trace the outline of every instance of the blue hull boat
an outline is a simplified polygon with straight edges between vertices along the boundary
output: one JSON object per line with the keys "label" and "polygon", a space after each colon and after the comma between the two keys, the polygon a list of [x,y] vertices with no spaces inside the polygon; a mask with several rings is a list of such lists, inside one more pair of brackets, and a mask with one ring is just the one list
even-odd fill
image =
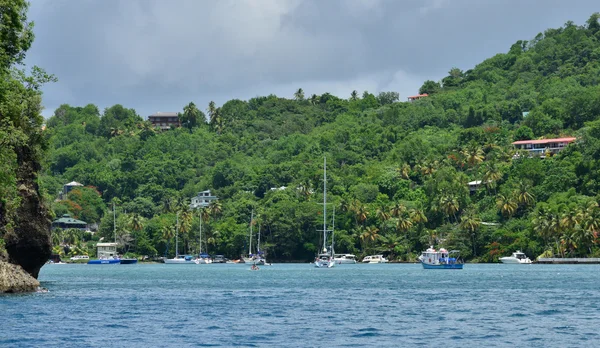
{"label": "blue hull boat", "polygon": [[424,269],[463,269],[463,263],[456,257],[450,257],[450,254],[458,254],[458,250],[447,251],[446,249],[442,248],[439,250],[435,250],[432,246],[422,253],[419,259]]}
{"label": "blue hull boat", "polygon": [[100,259],[96,260],[91,260],[86,263],[88,264],[120,264],[120,259]]}
{"label": "blue hull boat", "polygon": [[422,262],[423,268],[426,269],[463,269],[463,265],[462,263],[446,264],[433,265],[427,264]]}

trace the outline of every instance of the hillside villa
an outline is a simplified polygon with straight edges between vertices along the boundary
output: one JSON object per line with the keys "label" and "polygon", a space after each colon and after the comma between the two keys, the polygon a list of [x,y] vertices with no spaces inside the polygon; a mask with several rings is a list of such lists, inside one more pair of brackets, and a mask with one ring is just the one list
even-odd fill
{"label": "hillside villa", "polygon": [[564,138],[545,139],[535,140],[522,140],[513,142],[512,144],[516,149],[521,150],[525,150],[529,152],[531,156],[535,155],[543,158],[547,152],[554,154],[558,153],[568,145],[577,139],[574,137],[566,137]]}
{"label": "hillside villa", "polygon": [[51,228],[53,230],[57,228],[66,229],[78,229],[83,231],[87,231],[88,224],[84,221],[72,218],[69,214],[65,214],[60,218],[52,221]]}
{"label": "hillside villa", "polygon": [[181,127],[180,121],[177,112],[157,112],[147,117],[149,121],[152,123],[153,127],[158,128],[162,130],[169,130],[172,126],[178,128],[176,127]]}
{"label": "hillside villa", "polygon": [[410,96],[408,97],[408,101],[411,102],[421,99],[425,97],[428,97],[428,95],[427,93],[423,93],[423,94],[416,95],[414,96]]}
{"label": "hillside villa", "polygon": [[202,208],[208,207],[211,202],[216,200],[219,199],[215,196],[211,194],[210,190],[204,190],[206,191],[199,192],[197,196],[191,198],[191,202],[190,207],[191,209]]}

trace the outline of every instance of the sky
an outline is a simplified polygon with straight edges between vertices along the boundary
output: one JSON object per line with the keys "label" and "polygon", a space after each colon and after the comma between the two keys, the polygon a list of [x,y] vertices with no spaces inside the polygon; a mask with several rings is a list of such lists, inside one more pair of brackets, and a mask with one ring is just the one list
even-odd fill
{"label": "sky", "polygon": [[30,0],[29,20],[34,21],[36,39],[25,60],[28,66],[36,65],[55,75],[59,81],[43,87],[44,116],[49,117],[61,103],[79,107],[92,103],[103,109],[118,103],[134,109],[144,118],[155,112],[181,111],[191,101],[204,111],[212,99],[218,106],[232,99],[246,99],[269,94],[290,98],[299,87],[308,95],[328,92],[346,99],[352,90],[372,92],[397,91],[402,99],[415,94],[426,79],[440,81],[453,66],[465,70],[498,53],[505,53],[517,40],[530,40],[545,29],[559,27],[570,20],[581,26],[595,12],[600,11],[600,4],[596,0],[254,0]]}

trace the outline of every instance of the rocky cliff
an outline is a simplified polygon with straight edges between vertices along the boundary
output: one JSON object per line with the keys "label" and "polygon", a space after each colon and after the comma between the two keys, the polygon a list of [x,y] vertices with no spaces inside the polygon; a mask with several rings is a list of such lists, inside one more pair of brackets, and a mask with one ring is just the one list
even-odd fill
{"label": "rocky cliff", "polygon": [[9,262],[19,265],[33,277],[37,278],[41,268],[49,258],[51,254],[50,223],[49,214],[43,203],[36,180],[40,165],[27,146],[17,149],[17,159],[19,166],[17,171],[18,185],[18,191],[21,201],[16,211],[13,224],[14,228],[4,236]]}
{"label": "rocky cliff", "polygon": [[40,283],[28,273],[23,270],[20,266],[0,261],[0,293],[10,293],[31,292],[36,291],[39,287]]}

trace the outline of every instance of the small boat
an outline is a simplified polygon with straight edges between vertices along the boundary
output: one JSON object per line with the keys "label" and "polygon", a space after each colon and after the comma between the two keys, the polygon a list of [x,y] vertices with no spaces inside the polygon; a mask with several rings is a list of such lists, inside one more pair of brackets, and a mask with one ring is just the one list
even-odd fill
{"label": "small boat", "polygon": [[196,263],[199,264],[209,264],[213,263],[213,261],[207,253],[201,253],[197,259],[196,258]]}
{"label": "small boat", "polygon": [[362,263],[376,264],[379,263],[388,263],[388,260],[383,257],[383,255],[372,255],[370,256],[365,256],[367,257],[363,258]]}
{"label": "small boat", "polygon": [[432,246],[422,253],[419,257],[419,259],[424,269],[463,269],[463,263],[456,257],[449,257],[450,254],[457,254],[460,252],[457,250],[447,251],[446,249],[442,248],[437,251]]}
{"label": "small boat", "polygon": [[352,254],[335,254],[334,257],[334,261],[338,264],[355,264],[357,263],[356,256]]}
{"label": "small boat", "polygon": [[190,255],[177,255],[172,259],[165,259],[162,261],[166,264],[197,264],[197,259],[194,257]]}
{"label": "small boat", "polygon": [[[323,252],[317,255],[314,262],[314,266],[317,268],[331,268],[335,266],[334,255],[333,228],[332,230],[327,230],[326,205],[327,204],[326,197],[326,158],[324,158],[324,179],[323,202]],[[331,232],[332,237],[331,246],[327,245],[327,236],[328,232]]]}
{"label": "small boat", "polygon": [[121,262],[122,261],[118,258],[110,257],[106,258],[103,258],[90,260],[86,263],[89,264],[120,264]]}
{"label": "small boat", "polygon": [[531,264],[532,262],[524,253],[518,250],[519,251],[513,252],[511,256],[503,257],[499,259],[502,263],[509,264]]}

